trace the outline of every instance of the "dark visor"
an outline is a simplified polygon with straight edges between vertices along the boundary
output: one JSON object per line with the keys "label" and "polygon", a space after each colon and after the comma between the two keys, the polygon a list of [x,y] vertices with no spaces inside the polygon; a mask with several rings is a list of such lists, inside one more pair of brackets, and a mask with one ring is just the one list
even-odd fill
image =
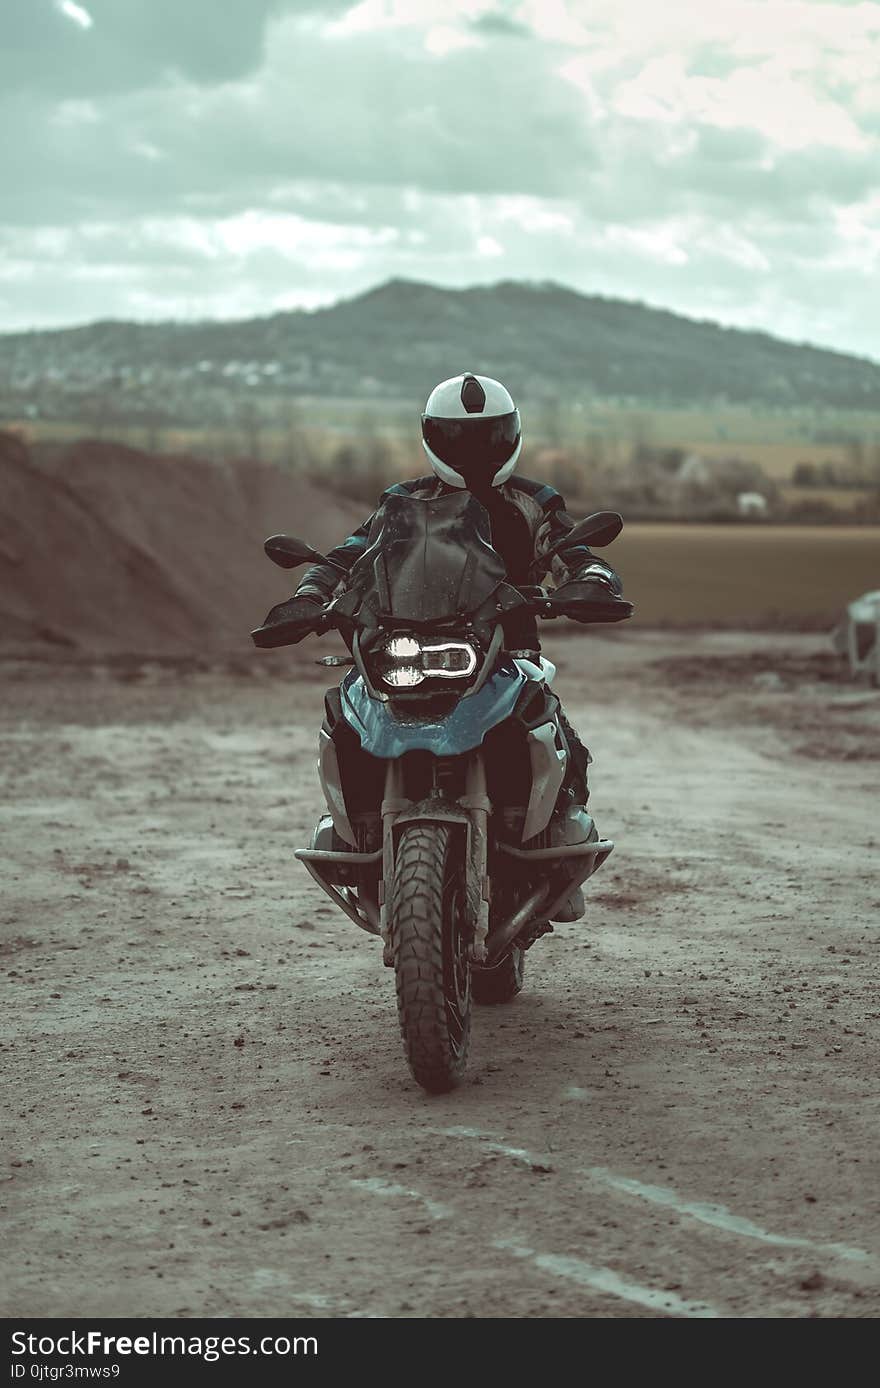
{"label": "dark visor", "polygon": [[423,436],[428,447],[437,458],[467,479],[471,477],[491,478],[511,457],[520,439],[520,418],[518,409],[501,416],[446,419],[422,415]]}

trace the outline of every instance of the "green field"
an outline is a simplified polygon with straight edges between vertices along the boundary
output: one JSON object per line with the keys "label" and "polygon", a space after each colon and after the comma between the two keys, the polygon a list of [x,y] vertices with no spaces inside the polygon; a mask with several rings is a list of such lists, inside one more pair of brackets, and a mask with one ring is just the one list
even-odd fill
{"label": "green field", "polygon": [[625,594],[636,604],[636,619],[647,623],[751,625],[815,625],[834,622],[847,602],[866,591],[880,589],[880,527],[665,524],[634,524],[628,525],[606,555],[623,576]]}

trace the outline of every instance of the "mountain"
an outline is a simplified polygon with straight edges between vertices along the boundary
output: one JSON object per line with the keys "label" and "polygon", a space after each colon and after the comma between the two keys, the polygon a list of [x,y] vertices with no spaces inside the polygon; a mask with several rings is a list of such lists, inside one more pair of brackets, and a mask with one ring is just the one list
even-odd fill
{"label": "mountain", "polygon": [[553,283],[503,282],[490,287],[451,290],[403,280],[393,280],[359,296],[316,311],[291,311],[245,321],[143,324],[109,321],[71,329],[0,335],[0,411],[8,418],[27,413],[48,417],[89,419],[89,412],[108,411],[114,418],[196,423],[239,418],[244,405],[302,396],[422,401],[436,381],[464,369],[499,376],[524,401],[612,399],[640,406],[712,407],[726,403],[781,408],[880,409],[880,364],[847,354],[700,321],[638,303],[581,294]]}

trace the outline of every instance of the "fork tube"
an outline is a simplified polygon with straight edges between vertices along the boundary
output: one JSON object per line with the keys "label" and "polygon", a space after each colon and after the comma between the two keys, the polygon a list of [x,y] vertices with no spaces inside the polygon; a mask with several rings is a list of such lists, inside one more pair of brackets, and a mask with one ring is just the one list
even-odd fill
{"label": "fork tube", "polygon": [[[483,750],[478,748],[470,759],[466,774],[466,792],[459,803],[470,812],[472,829],[470,870],[476,898],[476,910],[474,914],[474,931],[470,952],[473,963],[485,963],[487,956],[487,940],[489,928],[490,888],[488,873],[488,819],[492,808],[488,795]],[[471,891],[467,895],[470,902]]]}
{"label": "fork tube", "polygon": [[384,796],[381,807],[382,825],[382,879],[379,884],[379,919],[380,933],[387,951],[390,945],[389,905],[394,869],[393,823],[396,817],[410,802],[403,797],[403,772],[400,760],[393,760],[388,763],[385,782]]}

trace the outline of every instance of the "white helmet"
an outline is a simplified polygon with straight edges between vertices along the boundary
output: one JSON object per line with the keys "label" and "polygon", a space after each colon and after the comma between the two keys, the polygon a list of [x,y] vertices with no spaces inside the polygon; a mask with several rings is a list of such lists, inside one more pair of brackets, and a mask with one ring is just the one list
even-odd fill
{"label": "white helmet", "polygon": [[521,450],[521,425],[519,412],[509,392],[500,382],[488,377],[464,373],[440,383],[431,393],[422,416],[422,435],[423,445],[435,473],[446,483],[457,488],[475,488],[500,485],[512,474]]}

